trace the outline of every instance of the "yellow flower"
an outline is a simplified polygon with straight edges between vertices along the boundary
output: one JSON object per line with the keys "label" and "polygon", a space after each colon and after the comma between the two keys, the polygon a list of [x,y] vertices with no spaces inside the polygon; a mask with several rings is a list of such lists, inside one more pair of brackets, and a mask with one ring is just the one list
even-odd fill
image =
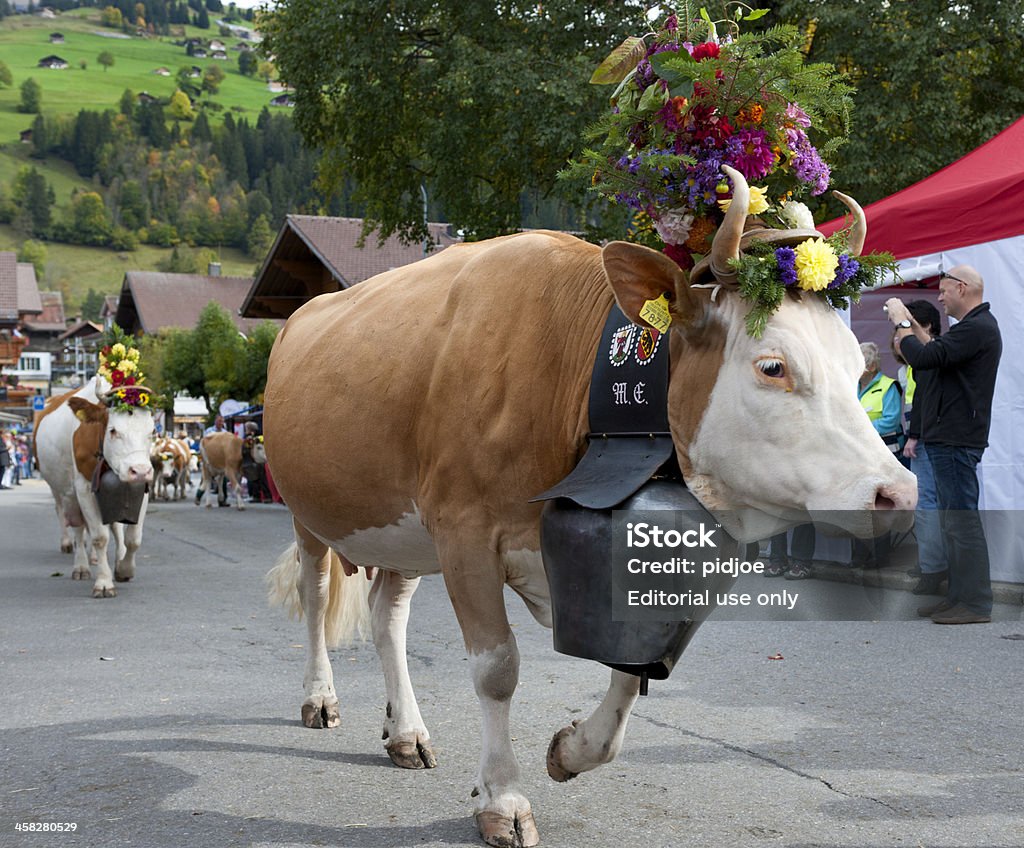
{"label": "yellow flower", "polygon": [[127,358],[137,363],[139,361],[140,355],[138,348],[130,348],[127,352]]}
{"label": "yellow flower", "polygon": [[120,360],[124,358],[127,352],[125,347],[122,343],[117,343],[112,346],[108,357],[112,360]]}
{"label": "yellow flower", "polygon": [[821,238],[805,240],[795,248],[796,257],[795,262],[799,288],[810,291],[820,291],[826,288],[834,279],[839,260],[833,248]]}
{"label": "yellow flower", "polygon": [[132,373],[136,370],[136,364],[128,359],[122,359],[117,365],[117,370],[121,371],[123,374],[128,375]]}
{"label": "yellow flower", "polygon": [[147,406],[149,402],[149,392],[139,392],[139,406]]}
{"label": "yellow flower", "polygon": [[[767,193],[766,189],[756,186],[751,185],[749,188],[750,195],[747,215],[757,215],[766,211],[770,205],[767,198]],[[731,199],[718,200],[717,203],[723,212],[727,212],[732,201]]]}

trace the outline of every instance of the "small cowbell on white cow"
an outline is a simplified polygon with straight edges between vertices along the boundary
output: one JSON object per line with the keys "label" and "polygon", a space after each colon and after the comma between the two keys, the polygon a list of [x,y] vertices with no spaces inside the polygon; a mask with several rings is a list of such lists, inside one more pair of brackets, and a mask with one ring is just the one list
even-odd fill
{"label": "small cowbell on white cow", "polygon": [[[155,422],[147,400],[138,402],[149,390],[138,386],[125,402],[99,374],[76,392],[50,399],[35,427],[35,446],[40,473],[51,489],[61,530],[61,551],[74,553],[73,580],[91,578],[90,563],[98,567],[92,593],[97,598],[117,596],[114,581],[129,581],[135,574],[135,556],[141,542],[148,495],[143,489],[154,479],[149,450]],[[131,520],[122,513],[113,518],[102,514],[97,492],[104,477],[104,486],[143,487],[135,523],[122,523],[115,518]],[[109,523],[116,541],[116,563],[113,575],[108,562]]]}

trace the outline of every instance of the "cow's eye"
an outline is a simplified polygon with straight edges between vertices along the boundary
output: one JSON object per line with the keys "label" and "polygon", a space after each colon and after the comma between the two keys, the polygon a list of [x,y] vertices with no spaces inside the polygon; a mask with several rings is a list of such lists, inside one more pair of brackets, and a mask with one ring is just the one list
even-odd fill
{"label": "cow's eye", "polygon": [[120,438],[120,433],[116,429],[112,428],[108,432],[109,438]]}
{"label": "cow's eye", "polygon": [[760,371],[766,376],[773,379],[780,379],[784,378],[786,373],[784,364],[782,360],[774,358],[764,358],[757,361],[757,365]]}

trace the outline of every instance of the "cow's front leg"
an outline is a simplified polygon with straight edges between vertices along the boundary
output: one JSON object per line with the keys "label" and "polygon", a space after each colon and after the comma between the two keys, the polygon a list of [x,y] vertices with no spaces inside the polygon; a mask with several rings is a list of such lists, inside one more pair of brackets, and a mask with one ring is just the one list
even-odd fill
{"label": "cow's front leg", "polygon": [[620,750],[629,716],[639,694],[640,678],[620,671],[612,671],[610,685],[605,697],[592,715],[582,722],[575,721],[555,734],[550,744],[547,759],[547,771],[555,781],[566,781],[581,773],[613,760]]}
{"label": "cow's front leg", "polygon": [[387,698],[383,734],[389,756],[397,766],[411,769],[434,768],[437,764],[428,733],[420,713],[408,670],[406,647],[406,633],[412,596],[419,584],[421,578],[406,578],[399,574],[378,569],[370,595],[371,625],[374,643],[382,664]]}
{"label": "cow's front leg", "polygon": [[133,525],[113,525],[117,547],[115,570],[114,575],[117,582],[128,582],[135,576],[136,566],[136,556],[142,540],[144,521],[148,504],[148,495],[144,495],[137,523]]}
{"label": "cow's front leg", "polygon": [[477,783],[473,791],[476,823],[486,844],[503,848],[527,848],[539,844],[539,836],[529,801],[519,790],[520,769],[512,746],[509,719],[510,701],[518,683],[519,654],[515,638],[508,623],[503,596],[503,568],[496,554],[485,549],[477,557],[468,557],[464,551],[452,557],[439,545],[447,587],[462,630],[470,661],[474,685],[482,710],[482,749]]}

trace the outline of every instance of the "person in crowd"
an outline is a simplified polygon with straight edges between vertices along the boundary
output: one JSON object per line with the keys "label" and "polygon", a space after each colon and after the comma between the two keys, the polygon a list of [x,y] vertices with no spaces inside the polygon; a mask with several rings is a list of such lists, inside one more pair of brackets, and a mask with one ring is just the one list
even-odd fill
{"label": "person in crowd", "polygon": [[769,561],[764,574],[769,577],[783,576],[785,579],[792,580],[808,579],[814,577],[813,560],[815,545],[815,530],[812,523],[800,524],[792,530],[792,537],[788,557],[786,550],[788,533],[784,532],[772,537],[770,543]]}
{"label": "person in crowd", "polygon": [[978,510],[979,486],[976,468],[987,446],[996,378],[1002,350],[1000,329],[988,303],[984,301],[984,280],[975,268],[962,264],[947,272],[940,272],[939,301],[950,318],[956,320],[947,333],[923,343],[917,336],[919,326],[899,297],[887,301],[888,316],[896,327],[901,354],[918,376],[929,370],[935,373],[921,400],[919,445],[923,443],[933,470],[949,576],[947,594],[944,600],[918,609],[918,614],[942,625],[991,622],[992,596],[989,558],[984,530]]}
{"label": "person in crowd", "polygon": [[[906,441],[904,445],[902,458],[918,479],[918,503],[915,511],[914,530],[918,554],[917,582],[912,590],[914,594],[939,594],[942,584],[947,578],[947,567],[939,516],[935,481],[925,445],[920,442],[920,411],[924,404],[923,399],[936,372],[927,369],[916,376],[911,366],[906,364],[899,349],[897,336],[899,328],[894,328],[893,342],[894,354],[901,365],[898,378],[904,387]],[[916,336],[924,345],[941,334],[941,317],[937,308],[928,300],[918,299],[905,304],[911,314]]]}
{"label": "person in crowd", "polygon": [[[249,501],[256,503],[267,503],[272,502],[272,497],[266,480],[265,465],[251,460],[251,449],[248,454],[243,451],[243,475],[248,482]],[[245,437],[246,441],[258,439],[260,435],[258,424],[254,421],[245,422]],[[249,459],[245,461],[247,454]]]}
{"label": "person in crowd", "polygon": [[223,416],[218,414],[215,419],[214,423],[205,429],[203,436],[219,432],[225,432],[227,429]]}
{"label": "person in crowd", "polygon": [[[900,387],[897,381],[881,372],[881,358],[878,346],[873,341],[860,344],[866,367],[858,382],[858,397],[874,428],[887,446],[895,453],[899,453],[903,436],[902,423],[902,403]],[[889,566],[890,544],[890,534],[886,532],[869,542],[854,540],[852,561],[855,566],[874,568],[883,568]]]}
{"label": "person in crowd", "polygon": [[6,430],[0,434],[0,489],[10,489],[13,476],[13,469],[15,464],[14,453],[10,434]]}
{"label": "person in crowd", "polygon": [[20,479],[29,479],[32,477],[31,468],[31,450],[26,437],[22,436],[18,441],[17,449],[20,475]]}

